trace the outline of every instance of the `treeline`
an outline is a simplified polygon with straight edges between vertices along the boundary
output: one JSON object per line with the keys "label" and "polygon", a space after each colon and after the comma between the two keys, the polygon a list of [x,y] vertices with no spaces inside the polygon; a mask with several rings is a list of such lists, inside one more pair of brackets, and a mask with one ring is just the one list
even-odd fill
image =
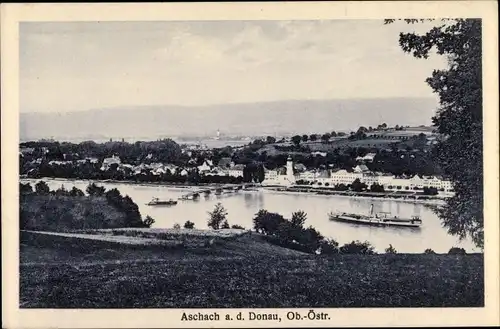
{"label": "treeline", "polygon": [[121,158],[123,162],[132,164],[139,163],[158,162],[180,164],[187,162],[189,157],[183,154],[180,146],[174,141],[170,139],[163,139],[155,141],[139,141],[134,143],[130,143],[122,141],[111,141],[103,143],[97,143],[93,141],[85,141],[80,143],[76,143],[52,141],[41,141],[25,142],[20,144],[21,147],[34,148],[33,155],[37,157],[42,156],[49,160],[62,161],[66,160],[81,159],[88,157],[96,157],[101,161],[105,158],[117,155]]}
{"label": "treeline", "polygon": [[44,181],[40,181],[33,187],[28,183],[20,183],[19,187],[20,195],[20,229],[29,230],[69,231],[83,229],[95,229],[129,227],[150,227],[155,220],[148,216],[143,220],[136,203],[128,196],[124,196],[115,188],[108,190],[93,183],[88,185],[85,192],[75,187],[69,190],[61,187],[52,191]]}
{"label": "treeline", "polygon": [[189,168],[187,175],[182,175],[179,168],[173,172],[169,171],[165,173],[155,174],[148,170],[144,170],[138,174],[134,173],[130,168],[124,167],[120,167],[116,164],[111,165],[108,170],[102,171],[99,164],[85,163],[50,164],[43,162],[37,167],[27,166],[22,169],[20,173],[25,173],[30,177],[35,178],[52,177],[57,178],[95,180],[107,180],[145,182],[161,182],[177,184],[240,184],[244,182],[261,182],[264,178],[264,171],[263,166],[258,164],[250,165],[243,170],[243,176],[236,177],[232,176],[208,175],[201,175],[196,168]]}

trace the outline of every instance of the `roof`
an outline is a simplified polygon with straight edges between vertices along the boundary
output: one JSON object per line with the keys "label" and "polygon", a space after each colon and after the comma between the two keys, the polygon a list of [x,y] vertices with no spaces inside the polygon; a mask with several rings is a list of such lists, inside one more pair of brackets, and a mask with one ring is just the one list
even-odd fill
{"label": "roof", "polygon": [[308,168],[304,167],[306,166],[300,163],[298,163],[294,165],[294,169],[301,171],[304,171]]}
{"label": "roof", "polygon": [[218,166],[221,167],[229,167],[232,161],[232,159],[228,157],[223,157],[223,159],[222,157],[218,163]]}
{"label": "roof", "polygon": [[234,167],[228,168],[231,170],[244,170],[245,166],[246,165],[241,164],[237,164],[237,165],[232,166]]}

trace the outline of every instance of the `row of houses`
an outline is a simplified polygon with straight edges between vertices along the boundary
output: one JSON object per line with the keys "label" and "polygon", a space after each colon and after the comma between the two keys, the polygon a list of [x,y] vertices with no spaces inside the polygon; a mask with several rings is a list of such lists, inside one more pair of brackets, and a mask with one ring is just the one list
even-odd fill
{"label": "row of houses", "polygon": [[417,175],[410,177],[399,177],[389,174],[372,172],[363,164],[359,164],[350,171],[342,169],[314,170],[303,170],[303,166],[294,165],[290,157],[285,168],[280,168],[276,170],[265,170],[265,178],[262,184],[267,185],[291,186],[296,184],[299,180],[311,183],[316,186],[333,186],[342,184],[347,185],[352,184],[357,178],[361,182],[369,186],[376,184],[382,185],[385,190],[393,191],[400,190],[413,190],[422,189],[425,187],[432,187],[443,193],[453,193],[453,186],[451,182],[435,176],[427,177],[421,177]]}
{"label": "row of houses", "polygon": [[172,174],[178,174],[182,176],[187,176],[191,170],[196,170],[200,175],[211,176],[220,176],[243,177],[243,171],[245,167],[244,165],[237,165],[228,158],[222,158],[216,166],[212,160],[206,160],[200,165],[196,167],[186,168],[177,166],[173,164],[156,163],[146,164],[143,163],[139,165],[135,166],[128,164],[123,164],[118,156],[112,156],[112,157],[104,159],[100,171],[108,171],[114,164],[120,169],[128,168],[135,175],[150,171],[149,172],[154,175],[161,175],[169,173]]}

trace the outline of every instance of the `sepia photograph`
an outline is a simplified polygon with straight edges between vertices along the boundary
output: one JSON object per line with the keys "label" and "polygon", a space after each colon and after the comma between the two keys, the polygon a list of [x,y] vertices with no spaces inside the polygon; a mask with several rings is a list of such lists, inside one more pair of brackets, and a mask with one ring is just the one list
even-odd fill
{"label": "sepia photograph", "polygon": [[[485,203],[484,25],[481,17],[415,16],[392,18],[242,19],[20,21],[18,25],[18,105],[17,174],[19,309],[181,309],[177,320],[187,325],[203,322],[212,326],[224,320],[245,320],[266,326],[298,320],[332,321],[328,309],[441,308],[485,308],[485,236],[488,230]],[[235,309],[235,317],[224,314],[224,309]]]}

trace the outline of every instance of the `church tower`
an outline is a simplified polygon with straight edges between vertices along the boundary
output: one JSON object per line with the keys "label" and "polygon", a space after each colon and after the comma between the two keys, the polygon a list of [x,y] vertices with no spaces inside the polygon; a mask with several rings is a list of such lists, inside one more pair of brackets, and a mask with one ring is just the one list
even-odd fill
{"label": "church tower", "polygon": [[286,177],[289,184],[295,184],[295,179],[293,162],[291,158],[291,156],[289,156],[287,160],[286,169]]}

